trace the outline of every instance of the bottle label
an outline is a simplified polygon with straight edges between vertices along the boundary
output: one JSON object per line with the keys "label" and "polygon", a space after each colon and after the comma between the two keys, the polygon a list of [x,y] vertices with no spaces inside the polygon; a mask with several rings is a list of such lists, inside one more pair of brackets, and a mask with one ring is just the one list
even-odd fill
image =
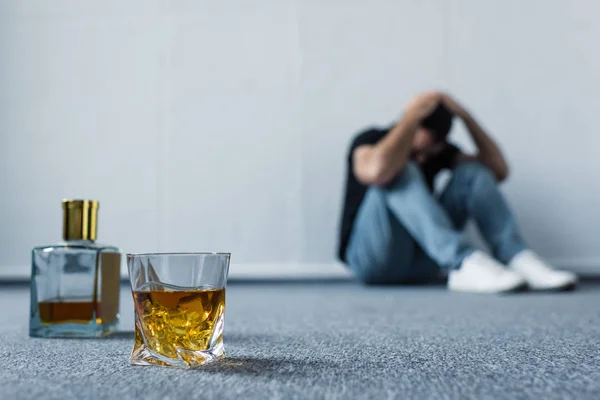
{"label": "bottle label", "polygon": [[120,275],[121,253],[101,252],[100,267],[101,286],[100,309],[101,319],[103,324],[109,324],[117,320],[119,309],[120,281]]}

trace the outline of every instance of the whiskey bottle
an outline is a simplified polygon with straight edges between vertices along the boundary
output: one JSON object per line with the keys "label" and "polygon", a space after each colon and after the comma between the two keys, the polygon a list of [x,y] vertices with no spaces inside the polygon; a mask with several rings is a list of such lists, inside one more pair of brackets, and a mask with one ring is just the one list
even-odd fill
{"label": "whiskey bottle", "polygon": [[33,337],[98,337],[108,335],[117,329],[119,314],[120,253],[117,247],[95,243],[97,232],[97,218],[99,202],[94,200],[75,200],[67,199],[62,201],[63,211],[63,242],[55,245],[36,247],[32,250],[31,294],[29,334]]}

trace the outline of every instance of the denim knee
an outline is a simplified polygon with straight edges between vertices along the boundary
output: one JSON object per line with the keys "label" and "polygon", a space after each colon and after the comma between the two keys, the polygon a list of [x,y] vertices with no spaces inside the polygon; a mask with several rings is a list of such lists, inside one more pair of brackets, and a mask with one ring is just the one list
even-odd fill
{"label": "denim knee", "polygon": [[496,182],[496,178],[494,174],[487,166],[482,163],[478,161],[468,161],[460,163],[453,171],[453,176],[459,178],[466,179],[473,183],[486,182]]}

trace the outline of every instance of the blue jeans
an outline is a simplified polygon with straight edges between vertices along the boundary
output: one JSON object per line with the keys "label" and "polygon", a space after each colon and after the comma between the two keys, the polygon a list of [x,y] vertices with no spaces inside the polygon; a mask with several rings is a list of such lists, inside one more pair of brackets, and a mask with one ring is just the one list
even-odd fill
{"label": "blue jeans", "polygon": [[410,162],[392,184],[386,187],[370,187],[366,193],[353,226],[353,230],[346,253],[347,264],[358,279],[368,284],[389,284],[425,282],[438,279],[442,268],[447,270],[459,267],[465,257],[475,251],[466,238],[464,227],[470,218],[474,219],[483,237],[490,247],[495,258],[507,264],[515,255],[526,248],[518,230],[515,219],[504,198],[498,189],[496,179],[490,170],[478,162],[463,162],[454,169],[452,178],[438,199],[434,197],[426,183],[419,167]]}

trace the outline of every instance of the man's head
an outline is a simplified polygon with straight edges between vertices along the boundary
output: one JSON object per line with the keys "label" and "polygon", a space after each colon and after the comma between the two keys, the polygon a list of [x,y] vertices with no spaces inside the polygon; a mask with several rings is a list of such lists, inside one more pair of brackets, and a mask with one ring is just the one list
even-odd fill
{"label": "man's head", "polygon": [[435,154],[441,150],[452,125],[453,114],[444,106],[440,103],[429,116],[423,120],[414,137],[412,147],[413,156],[420,162],[424,162],[430,156]]}

